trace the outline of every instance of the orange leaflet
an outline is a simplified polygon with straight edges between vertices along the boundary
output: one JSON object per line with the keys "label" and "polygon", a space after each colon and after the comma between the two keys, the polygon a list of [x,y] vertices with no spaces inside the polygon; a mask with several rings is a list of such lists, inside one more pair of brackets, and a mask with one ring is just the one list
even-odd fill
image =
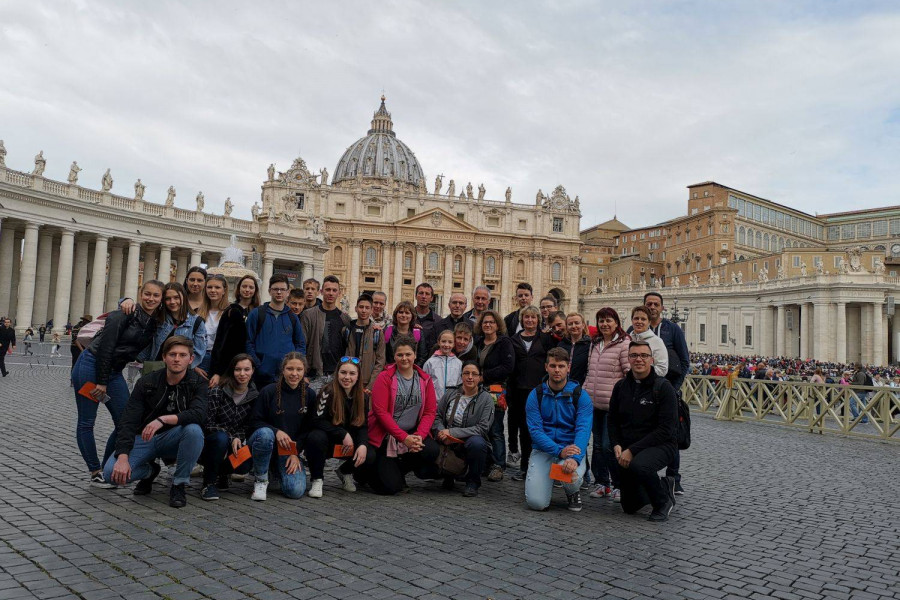
{"label": "orange leaflet", "polygon": [[92,391],[96,388],[96,384],[91,382],[87,382],[79,389],[78,393],[84,397],[92,401],[97,402],[99,401],[92,396]]}
{"label": "orange leaflet", "polygon": [[549,475],[551,479],[559,481],[565,483],[572,483],[574,479],[574,473],[566,473],[564,472],[561,464],[551,464],[550,471]]}
{"label": "orange leaflet", "polygon": [[251,458],[251,454],[249,446],[244,446],[239,449],[237,453],[229,456],[229,459],[233,468],[237,469],[236,468]]}
{"label": "orange leaflet", "polygon": [[353,449],[346,453],[343,452],[343,446],[339,444],[335,444],[333,452],[333,458],[347,458],[353,456]]}
{"label": "orange leaflet", "polygon": [[443,439],[448,442],[451,443],[459,443],[463,445],[464,441],[449,435]]}
{"label": "orange leaflet", "polygon": [[291,441],[289,449],[284,449],[279,443],[278,448],[278,456],[285,456],[296,455],[298,454],[296,442]]}

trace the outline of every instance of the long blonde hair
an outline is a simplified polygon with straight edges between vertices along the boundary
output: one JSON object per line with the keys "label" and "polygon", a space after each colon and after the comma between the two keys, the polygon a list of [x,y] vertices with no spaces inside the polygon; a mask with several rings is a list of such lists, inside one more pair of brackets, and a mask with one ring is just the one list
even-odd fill
{"label": "long blonde hair", "polygon": [[[230,306],[230,301],[228,297],[228,290],[229,288],[227,280],[224,275],[219,274],[209,275],[204,285],[203,302],[196,312],[205,320],[209,321],[209,312],[217,309],[220,313]],[[220,281],[223,286],[223,293],[217,304],[213,307],[206,293],[206,287],[210,281]]]}

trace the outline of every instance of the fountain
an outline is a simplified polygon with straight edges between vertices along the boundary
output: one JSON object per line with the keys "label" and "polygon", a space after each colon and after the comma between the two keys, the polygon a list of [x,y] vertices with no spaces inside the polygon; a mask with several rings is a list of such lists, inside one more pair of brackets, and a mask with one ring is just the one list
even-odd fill
{"label": "fountain", "polygon": [[237,247],[237,240],[235,235],[231,235],[230,240],[230,246],[223,250],[221,263],[216,267],[211,267],[207,270],[210,275],[219,274],[224,276],[228,282],[229,286],[229,290],[233,291],[238,281],[246,275],[252,275],[257,281],[257,285],[259,285],[259,277],[257,273],[250,269],[244,267],[244,254],[242,250]]}

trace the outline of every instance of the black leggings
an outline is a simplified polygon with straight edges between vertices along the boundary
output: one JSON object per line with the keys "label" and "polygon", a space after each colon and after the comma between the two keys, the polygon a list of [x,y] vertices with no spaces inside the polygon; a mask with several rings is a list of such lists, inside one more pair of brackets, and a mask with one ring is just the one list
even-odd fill
{"label": "black leggings", "polygon": [[[331,435],[320,429],[314,429],[307,435],[304,447],[307,461],[309,466],[311,479],[323,479],[326,460],[332,457],[334,446],[343,443],[343,437],[338,435]],[[343,474],[352,474],[356,469],[353,458],[344,459],[339,469]],[[375,462],[369,447],[366,460],[360,467],[360,469]]]}
{"label": "black leggings", "polygon": [[526,414],[525,410],[528,397],[531,391],[530,389],[509,389],[508,394],[508,414],[509,445],[511,449],[518,447],[521,452],[520,468],[523,472],[527,472],[528,462],[532,449],[532,442],[526,419]]}
{"label": "black leggings", "polygon": [[379,449],[369,445],[368,452],[372,459],[372,464],[367,460],[365,466],[365,475],[360,478],[370,485],[374,492],[381,495],[394,495],[402,491],[405,485],[405,475],[411,471],[422,471],[434,465],[440,450],[436,442],[427,436],[424,440],[424,449],[418,452],[407,452],[395,457],[387,457],[387,450],[388,438],[386,438]]}

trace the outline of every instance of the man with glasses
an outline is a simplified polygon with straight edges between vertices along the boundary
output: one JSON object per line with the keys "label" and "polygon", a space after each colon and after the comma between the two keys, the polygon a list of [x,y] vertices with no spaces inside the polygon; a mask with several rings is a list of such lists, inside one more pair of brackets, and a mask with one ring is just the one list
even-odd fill
{"label": "man with glasses", "polygon": [[434,331],[434,337],[436,341],[444,330],[454,330],[456,325],[465,319],[464,315],[467,305],[467,298],[462,292],[455,292],[450,295],[448,303],[449,314],[435,324]]}
{"label": "man with glasses", "polygon": [[333,275],[329,275],[324,278],[321,290],[322,301],[320,305],[313,309],[305,310],[301,317],[301,322],[308,345],[307,359],[309,367],[310,388],[317,392],[330,381],[341,357],[345,355],[345,344],[342,330],[351,324],[351,318],[337,306],[341,293],[339,279]]}
{"label": "man with glasses", "polygon": [[542,298],[539,304],[539,307],[541,315],[541,321],[540,328],[543,333],[549,333],[551,322],[551,316],[558,311],[558,303],[555,297],[549,294]]}
{"label": "man with glasses", "polygon": [[620,468],[619,474],[622,509],[628,514],[634,514],[649,503],[653,508],[648,520],[657,522],[666,521],[675,504],[674,477],[668,476],[660,478],[657,472],[671,463],[677,449],[676,434],[677,409],[674,387],[663,377],[655,374],[651,346],[644,340],[630,341],[628,357],[631,369],[613,388],[608,415],[608,428],[609,440]]}
{"label": "man with glasses", "polygon": [[277,379],[282,359],[289,352],[294,351],[306,354],[306,339],[299,320],[286,304],[289,291],[288,278],[283,274],[274,274],[269,281],[269,292],[271,300],[252,310],[247,319],[247,352],[254,360],[257,366],[254,376],[254,381],[259,389]]}

